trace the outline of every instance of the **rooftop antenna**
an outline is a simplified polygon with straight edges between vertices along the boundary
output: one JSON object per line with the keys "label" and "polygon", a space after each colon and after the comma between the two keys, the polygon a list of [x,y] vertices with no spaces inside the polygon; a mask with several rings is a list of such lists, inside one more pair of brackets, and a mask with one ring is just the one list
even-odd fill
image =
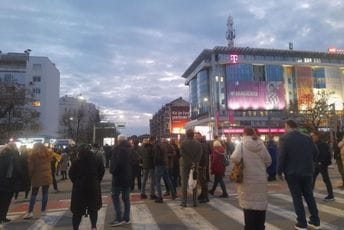
{"label": "rooftop antenna", "polygon": [[233,21],[233,17],[229,15],[227,19],[227,25],[226,38],[228,42],[228,46],[229,48],[233,48],[234,46],[234,40],[236,35],[235,34],[235,30],[233,25],[234,25]]}

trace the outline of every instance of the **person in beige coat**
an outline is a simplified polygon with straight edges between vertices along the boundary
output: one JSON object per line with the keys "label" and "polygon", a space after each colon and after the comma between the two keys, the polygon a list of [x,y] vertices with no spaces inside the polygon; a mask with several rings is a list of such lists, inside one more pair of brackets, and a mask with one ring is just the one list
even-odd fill
{"label": "person in beige coat", "polygon": [[341,185],[337,188],[344,189],[344,136],[341,141],[338,143],[339,153],[339,155],[337,150],[337,155],[335,150],[334,158],[336,159],[337,167],[338,165],[338,170],[342,178],[342,185]]}
{"label": "person in beige coat", "polygon": [[48,199],[48,194],[49,186],[52,182],[51,167],[51,158],[52,156],[49,150],[41,143],[35,143],[32,150],[31,154],[29,156],[28,162],[29,168],[29,172],[31,179],[32,191],[30,200],[28,213],[24,217],[25,219],[29,219],[33,217],[33,212],[39,188],[42,187],[42,199],[41,214],[42,216],[46,214],[46,210]]}
{"label": "person in beige coat", "polygon": [[237,163],[243,158],[244,167],[243,172],[243,182],[238,185],[239,204],[243,208],[245,224],[245,229],[265,229],[265,217],[268,204],[268,197],[267,176],[266,169],[271,163],[271,158],[262,140],[257,137],[253,128],[245,128],[243,133],[242,144],[237,145],[231,157],[232,162]]}

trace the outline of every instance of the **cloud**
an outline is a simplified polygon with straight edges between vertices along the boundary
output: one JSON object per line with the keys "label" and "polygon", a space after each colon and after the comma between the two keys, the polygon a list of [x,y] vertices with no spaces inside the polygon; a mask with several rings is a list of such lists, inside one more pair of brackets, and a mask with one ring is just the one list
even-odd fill
{"label": "cloud", "polygon": [[28,48],[32,49],[32,56],[48,56],[60,70],[61,76],[60,96],[81,94],[98,106],[109,119],[126,122],[126,129],[121,132],[128,134],[139,134],[149,132],[149,118],[165,104],[181,96],[188,100],[188,88],[184,86],[184,80],[180,77],[203,49],[227,44],[225,38],[227,17],[230,13],[233,17],[236,34],[235,46],[267,48],[287,49],[289,41],[294,43],[294,49],[324,51],[330,46],[344,49],[344,22],[342,18],[344,3],[340,0],[299,1],[293,0],[269,1],[261,0],[205,1],[201,4],[196,0],[185,1],[181,0],[152,1],[146,0],[118,1],[104,0],[101,5],[96,1],[91,0],[75,1],[3,0],[0,10],[0,27],[4,32],[0,38],[2,52],[22,52]]}

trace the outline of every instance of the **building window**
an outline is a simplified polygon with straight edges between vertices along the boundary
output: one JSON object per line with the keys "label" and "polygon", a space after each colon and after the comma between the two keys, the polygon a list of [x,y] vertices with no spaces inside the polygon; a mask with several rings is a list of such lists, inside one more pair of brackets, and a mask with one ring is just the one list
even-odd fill
{"label": "building window", "polygon": [[41,76],[33,76],[33,82],[41,82]]}
{"label": "building window", "polygon": [[32,93],[36,94],[40,94],[41,92],[40,88],[33,88],[32,91]]}
{"label": "building window", "polygon": [[13,77],[11,74],[5,74],[4,77],[4,82],[7,83],[12,83]]}
{"label": "building window", "polygon": [[40,71],[42,66],[41,64],[33,64],[33,70],[36,71]]}
{"label": "building window", "polygon": [[253,76],[255,81],[265,81],[265,70],[264,65],[253,65]]}
{"label": "building window", "polygon": [[35,101],[32,102],[32,106],[35,107],[40,107],[41,105],[40,101],[35,100]]}

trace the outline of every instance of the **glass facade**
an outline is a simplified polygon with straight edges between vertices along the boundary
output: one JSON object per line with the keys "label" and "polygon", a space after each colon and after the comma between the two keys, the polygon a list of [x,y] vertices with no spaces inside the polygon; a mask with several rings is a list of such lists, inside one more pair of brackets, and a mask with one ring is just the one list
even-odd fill
{"label": "glass facade", "polygon": [[239,81],[247,81],[254,80],[253,77],[253,68],[251,64],[233,64],[229,65],[226,65],[226,75],[228,80]]}
{"label": "glass facade", "polygon": [[201,70],[197,75],[197,91],[198,111],[198,115],[203,115],[208,113],[209,111],[210,104],[209,91],[209,80],[208,71],[206,70]]}
{"label": "glass facade", "polygon": [[[202,125],[206,122],[208,127],[213,127],[213,132],[221,131],[221,129],[243,125],[264,126],[271,126],[278,127],[283,123],[279,118],[285,115],[285,109],[306,109],[305,105],[313,100],[319,90],[334,93],[330,95],[329,103],[335,103],[336,110],[343,109],[344,88],[344,56],[332,56],[325,53],[294,51],[271,50],[267,49],[239,48],[215,47],[213,52],[201,60],[197,59],[191,68],[187,70],[183,77],[193,79],[188,82],[190,91],[190,107],[192,120],[199,119],[196,123]],[[194,75],[190,75],[197,67],[203,70]],[[235,63],[230,57],[236,56]],[[211,116],[216,119],[210,120]]]}
{"label": "glass facade", "polygon": [[[274,86],[279,88],[275,93],[279,98],[279,104],[282,96],[288,107],[296,103],[298,109],[303,109],[312,101],[318,90],[325,90],[332,93],[330,100],[337,104],[336,108],[343,108],[339,105],[343,98],[342,78],[344,73],[344,67],[315,66],[304,64],[299,64],[286,66],[273,64],[256,64],[241,63],[237,64],[225,64],[227,91],[227,108],[232,109],[264,108],[263,101],[266,94],[262,88],[265,84]],[[285,109],[280,103],[280,106],[276,105],[272,107],[267,105],[264,107],[267,109]],[[261,85],[255,86],[252,85],[258,83]],[[307,61],[304,57],[301,61]],[[283,93],[281,90],[283,86]]]}
{"label": "glass facade", "polygon": [[322,67],[316,67],[318,68],[313,68],[313,74],[312,72],[313,78],[313,87],[318,89],[322,89],[326,88],[325,73],[325,69]]}
{"label": "glass facade", "polygon": [[197,90],[197,78],[193,78],[189,83],[189,94],[190,112],[191,118],[197,117],[198,113],[198,107]]}
{"label": "glass facade", "polygon": [[197,74],[195,78],[192,79],[189,83],[189,89],[190,111],[190,115],[192,119],[196,118],[209,113],[210,109],[210,97],[209,90],[210,92],[208,71],[206,70],[202,70]]}

